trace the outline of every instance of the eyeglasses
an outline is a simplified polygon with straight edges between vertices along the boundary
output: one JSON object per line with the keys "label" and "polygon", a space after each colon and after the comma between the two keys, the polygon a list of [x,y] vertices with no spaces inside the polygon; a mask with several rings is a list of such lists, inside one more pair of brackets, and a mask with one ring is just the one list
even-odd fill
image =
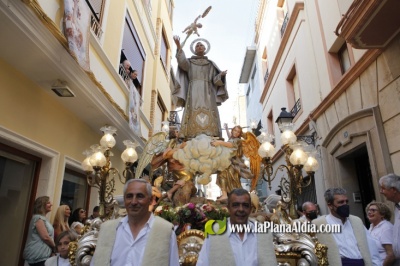
{"label": "eyeglasses", "polygon": [[368,212],[373,212],[374,213],[378,211],[378,209],[368,209],[367,213]]}
{"label": "eyeglasses", "polygon": [[86,211],[85,210],[81,210],[80,213],[86,213]]}

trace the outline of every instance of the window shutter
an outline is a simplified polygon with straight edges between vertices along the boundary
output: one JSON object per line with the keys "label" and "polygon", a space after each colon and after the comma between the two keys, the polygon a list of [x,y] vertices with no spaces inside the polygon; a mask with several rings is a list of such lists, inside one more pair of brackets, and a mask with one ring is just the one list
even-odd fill
{"label": "window shutter", "polygon": [[161,60],[163,63],[165,69],[167,66],[167,44],[166,39],[164,33],[162,35],[161,41],[161,45],[160,54]]}
{"label": "window shutter", "polygon": [[102,13],[104,2],[104,0],[86,0],[87,4],[88,4],[90,9],[91,9],[92,13],[99,23],[102,17]]}

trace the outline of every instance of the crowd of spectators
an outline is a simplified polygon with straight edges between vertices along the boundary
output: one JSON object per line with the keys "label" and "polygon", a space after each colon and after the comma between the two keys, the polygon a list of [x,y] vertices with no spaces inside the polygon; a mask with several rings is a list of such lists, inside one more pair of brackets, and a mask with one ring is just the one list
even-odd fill
{"label": "crowd of spectators", "polygon": [[130,86],[130,82],[132,82],[136,89],[140,90],[141,86],[141,85],[138,79],[138,74],[137,70],[133,69],[129,60],[125,59],[120,65],[119,73],[129,88]]}
{"label": "crowd of spectators", "polygon": [[[76,240],[81,233],[87,219],[86,212],[83,208],[76,208],[71,215],[71,208],[67,205],[61,205],[58,207],[52,224],[46,216],[52,211],[53,204],[48,196],[41,196],[34,201],[33,214],[29,226],[28,235],[23,254],[24,259],[30,266],[57,265],[69,265],[68,254],[68,243]],[[93,210],[92,219],[98,217],[99,213],[99,208],[97,205]]]}
{"label": "crowd of spectators", "polygon": [[[327,246],[329,251],[327,255],[330,265],[374,265],[395,266],[400,265],[400,221],[400,175],[390,174],[379,178],[380,191],[388,201],[395,203],[394,216],[394,225],[390,222],[392,214],[391,208],[382,202],[371,201],[365,209],[370,224],[369,231],[359,217],[350,214],[350,208],[346,190],[339,187],[330,188],[323,194],[330,213],[326,215],[320,215],[317,206],[311,202],[304,203],[302,207],[304,217],[298,220],[320,226],[337,224],[341,225],[341,231],[333,234],[317,232],[318,241]],[[121,219],[107,221],[103,224],[94,256],[94,262],[108,261],[125,264],[135,260],[151,266],[156,261],[169,261],[171,265],[177,265],[178,257],[176,238],[173,232],[173,225],[166,221],[153,215],[149,208],[153,200],[151,184],[143,179],[132,179],[124,185],[124,201],[128,216]],[[42,196],[35,200],[26,243],[23,254],[25,261],[30,265],[69,265],[67,258],[69,242],[73,241],[81,235],[87,218],[86,211],[82,208],[75,209],[72,214],[69,206],[63,204],[58,208],[52,225],[45,216],[52,211],[52,204],[48,196]],[[228,265],[276,265],[275,254],[272,235],[263,234],[257,235],[240,232],[228,234],[214,235],[206,239],[200,252],[197,265],[218,265],[228,261]],[[254,226],[249,219],[251,202],[249,193],[242,189],[235,189],[228,196],[229,224],[248,224]],[[152,245],[160,245],[162,252],[156,252],[160,249],[146,250],[148,240]],[[96,205],[90,218],[95,220],[99,214],[99,209]],[[244,243],[244,253],[231,253]],[[137,236],[141,239],[140,245],[134,245]],[[110,238],[115,240],[114,250],[109,242]],[[262,246],[264,252],[258,252]],[[130,229],[133,234],[126,234]],[[162,235],[163,241],[159,241]]]}

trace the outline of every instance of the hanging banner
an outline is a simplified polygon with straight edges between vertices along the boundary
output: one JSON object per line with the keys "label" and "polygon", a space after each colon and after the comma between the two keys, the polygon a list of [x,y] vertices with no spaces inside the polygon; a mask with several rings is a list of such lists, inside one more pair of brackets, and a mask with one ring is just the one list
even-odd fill
{"label": "hanging banner", "polygon": [[70,51],[77,59],[81,67],[86,71],[90,71],[89,52],[90,24],[91,20],[91,14],[90,10],[88,6],[84,0],[64,0],[64,34],[67,38]]}
{"label": "hanging banner", "polygon": [[132,81],[129,82],[130,85],[129,88],[130,88],[129,99],[129,125],[130,127],[137,136],[141,136],[140,117],[140,111],[141,101],[142,101],[139,93],[134,85]]}

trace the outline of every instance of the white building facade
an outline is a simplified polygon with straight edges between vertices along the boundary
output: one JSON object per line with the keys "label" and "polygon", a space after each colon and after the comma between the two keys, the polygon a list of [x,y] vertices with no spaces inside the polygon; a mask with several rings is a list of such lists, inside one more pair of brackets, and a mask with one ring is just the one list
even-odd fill
{"label": "white building facade", "polygon": [[[399,5],[394,1],[324,1],[260,0],[256,22],[254,44],[256,51],[251,47],[247,48],[240,82],[249,86],[248,120],[257,115],[259,120],[267,131],[275,136],[277,151],[273,158],[274,168],[281,164],[285,164],[284,155],[281,149],[280,132],[275,122],[283,106],[294,115],[295,135],[315,135],[315,147],[318,152],[319,169],[315,174],[315,182],[298,201],[310,200],[320,204],[324,213],[327,211],[323,196],[324,191],[331,187],[343,187],[347,189],[352,213],[366,219],[364,212],[366,204],[373,200],[384,201],[384,197],[380,196],[378,181],[381,176],[393,172],[399,174],[400,168],[396,162],[399,156],[400,141],[396,124],[400,113],[397,94],[399,86],[399,63],[396,59],[399,55],[399,25],[386,25],[381,19],[388,11]],[[280,175],[273,181],[270,193],[274,193],[278,188]],[[258,75],[259,84],[253,85],[253,75]],[[365,14],[371,14],[372,10],[376,11],[367,19]],[[377,24],[382,31],[377,33],[376,29]]]}

